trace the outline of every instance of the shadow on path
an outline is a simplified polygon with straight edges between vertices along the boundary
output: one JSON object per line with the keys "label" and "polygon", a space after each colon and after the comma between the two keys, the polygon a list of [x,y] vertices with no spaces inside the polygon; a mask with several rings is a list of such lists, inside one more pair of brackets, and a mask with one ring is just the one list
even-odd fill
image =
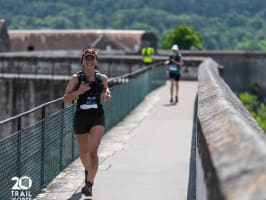
{"label": "shadow on path", "polygon": [[176,103],[170,103],[166,104],[163,104],[163,106],[168,107],[172,106],[176,106],[178,104]]}
{"label": "shadow on path", "polygon": [[83,193],[80,192],[76,192],[78,193],[75,193],[72,195],[73,196],[66,200],[91,200],[94,198],[92,197],[87,197],[81,194]]}

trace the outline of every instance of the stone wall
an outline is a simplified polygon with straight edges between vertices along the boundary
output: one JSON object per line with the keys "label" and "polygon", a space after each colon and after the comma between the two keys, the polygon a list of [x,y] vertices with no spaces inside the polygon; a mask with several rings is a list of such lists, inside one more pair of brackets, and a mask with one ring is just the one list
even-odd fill
{"label": "stone wall", "polygon": [[266,79],[264,78],[266,75],[266,53],[262,52],[246,52],[224,51],[204,51],[202,52],[184,52],[184,57],[197,56],[206,57],[210,57],[218,63],[224,67],[224,79],[233,91],[239,91],[237,92],[246,91],[250,91],[258,84],[260,92],[262,96],[266,97]]}
{"label": "stone wall", "polygon": [[254,53],[250,52],[242,53],[235,53],[231,52],[231,54],[224,54],[216,57],[215,59],[219,64],[224,66],[224,76],[225,80],[230,86],[234,91],[244,91],[248,90],[248,91],[252,90],[255,85],[258,85],[261,89],[262,96],[266,96],[266,82],[265,78],[266,74],[266,53]]}
{"label": "stone wall", "polygon": [[[50,79],[46,77],[37,79],[28,77],[8,77],[0,79],[0,92],[1,96],[0,109],[0,121],[21,113],[29,110],[42,104],[63,96],[65,88],[67,84],[68,80],[60,79]],[[24,128],[40,120],[42,115],[41,110],[22,118],[22,127]],[[12,123],[0,126],[0,139],[7,136],[16,131],[17,125],[15,121]],[[60,108],[61,104],[60,103],[47,107],[47,114],[54,112]]]}
{"label": "stone wall", "polygon": [[198,146],[204,172],[208,195],[208,200],[218,200],[222,199],[231,200],[255,200],[264,199],[266,196],[266,137],[263,132],[229,87],[220,76],[218,72],[218,64],[211,59],[207,59],[199,66],[198,77]]}
{"label": "stone wall", "polygon": [[[69,76],[81,69],[80,59],[81,55],[81,52],[72,50],[73,51],[41,51],[17,53],[4,53],[0,54],[0,73],[5,74],[10,74],[8,73],[16,74],[57,75],[62,75]],[[101,72],[106,74],[110,77],[119,76],[136,70],[142,67],[142,60],[141,56],[112,55],[100,55],[98,63],[99,68]]]}

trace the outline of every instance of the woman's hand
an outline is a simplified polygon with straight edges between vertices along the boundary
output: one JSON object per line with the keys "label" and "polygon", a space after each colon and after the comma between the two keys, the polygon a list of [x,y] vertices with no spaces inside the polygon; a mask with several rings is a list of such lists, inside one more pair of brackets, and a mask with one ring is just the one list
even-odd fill
{"label": "woman's hand", "polygon": [[103,84],[103,95],[102,97],[104,102],[108,102],[109,101],[111,97],[111,93],[109,88],[108,85],[108,79],[106,75],[104,75],[102,76]]}
{"label": "woman's hand", "polygon": [[169,60],[166,60],[164,63],[164,65],[168,65],[169,64]]}
{"label": "woman's hand", "polygon": [[105,93],[103,95],[103,100],[104,102],[108,102],[109,101],[111,97],[110,90],[108,89],[106,89]]}
{"label": "woman's hand", "polygon": [[77,91],[79,95],[83,94],[87,91],[91,89],[91,88],[88,84],[82,83],[81,83]]}
{"label": "woman's hand", "polygon": [[77,90],[76,90],[78,83],[78,79],[77,74],[73,74],[66,88],[64,96],[64,104],[66,105],[73,102],[78,96],[84,93],[91,88],[89,86],[85,84],[81,84]]}

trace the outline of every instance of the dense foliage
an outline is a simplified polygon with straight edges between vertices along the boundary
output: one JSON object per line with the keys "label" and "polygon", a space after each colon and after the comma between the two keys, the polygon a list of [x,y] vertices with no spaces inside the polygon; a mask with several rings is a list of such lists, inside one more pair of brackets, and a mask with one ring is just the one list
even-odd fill
{"label": "dense foliage", "polygon": [[251,114],[254,118],[258,124],[264,131],[266,134],[266,104],[258,100],[257,96],[251,94],[247,92],[243,92],[243,93],[238,94],[238,96],[241,101],[246,108]]}
{"label": "dense foliage", "polygon": [[179,25],[179,26],[173,29],[170,33],[165,35],[165,37],[163,41],[163,45],[162,47],[166,49],[170,49],[170,47],[174,44],[178,44],[179,48],[188,50],[193,48],[197,49],[201,49],[202,47],[202,41],[201,37],[199,33],[195,32],[193,28],[183,25]]}
{"label": "dense foliage", "polygon": [[179,25],[183,24],[194,27],[195,31],[200,33],[203,38],[203,49],[238,49],[265,50],[266,14],[266,0],[222,0],[202,0],[198,1],[194,0],[164,0],[164,1],[150,0],[86,0],[0,0],[0,18],[4,18],[8,23],[10,29],[91,29],[104,29],[108,28],[117,29],[143,29],[150,28],[158,34],[162,46],[163,36]]}

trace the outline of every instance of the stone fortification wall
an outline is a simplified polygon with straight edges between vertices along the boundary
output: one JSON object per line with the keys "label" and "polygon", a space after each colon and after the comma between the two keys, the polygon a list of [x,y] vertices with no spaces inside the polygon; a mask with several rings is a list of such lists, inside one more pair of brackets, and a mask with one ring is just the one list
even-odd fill
{"label": "stone fortification wall", "polygon": [[[41,51],[17,53],[4,53],[0,54],[0,73],[5,74],[31,74],[52,75],[62,75],[69,76],[81,69],[80,59],[81,55],[81,51],[75,51]],[[119,76],[136,70],[143,66],[141,56],[112,55],[101,55],[100,51],[99,64],[99,68],[101,72],[106,74],[110,77]]]}
{"label": "stone fortification wall", "polygon": [[237,92],[246,91],[250,91],[254,89],[254,86],[258,87],[259,92],[262,96],[266,97],[266,79],[264,78],[266,75],[266,53],[262,52],[246,52],[224,51],[211,51],[193,52],[183,51],[184,57],[197,56],[206,57],[210,57],[218,63],[224,67],[224,73],[223,75],[224,79],[233,91],[239,91]]}
{"label": "stone fortification wall", "polygon": [[233,91],[250,91],[254,89],[254,87],[259,86],[261,95],[266,96],[266,78],[265,80],[266,72],[266,53],[254,52],[244,52],[240,53],[234,52],[229,52],[218,55],[213,55],[213,57],[219,64],[224,66],[224,79],[230,86]]}
{"label": "stone fortification wall", "polygon": [[[16,115],[34,108],[42,104],[53,100],[63,96],[65,88],[68,82],[68,78],[52,79],[47,77],[43,77],[39,76],[38,78],[34,77],[24,77],[8,76],[10,77],[0,78],[0,93],[1,97],[0,104],[0,121]],[[22,118],[22,127],[24,128],[36,122],[41,119],[42,114],[40,109],[40,112],[35,112]],[[4,126],[0,126],[0,139],[5,137],[16,131],[16,124],[7,124]],[[61,104],[55,104],[47,107],[47,114],[54,112],[60,108]]]}

